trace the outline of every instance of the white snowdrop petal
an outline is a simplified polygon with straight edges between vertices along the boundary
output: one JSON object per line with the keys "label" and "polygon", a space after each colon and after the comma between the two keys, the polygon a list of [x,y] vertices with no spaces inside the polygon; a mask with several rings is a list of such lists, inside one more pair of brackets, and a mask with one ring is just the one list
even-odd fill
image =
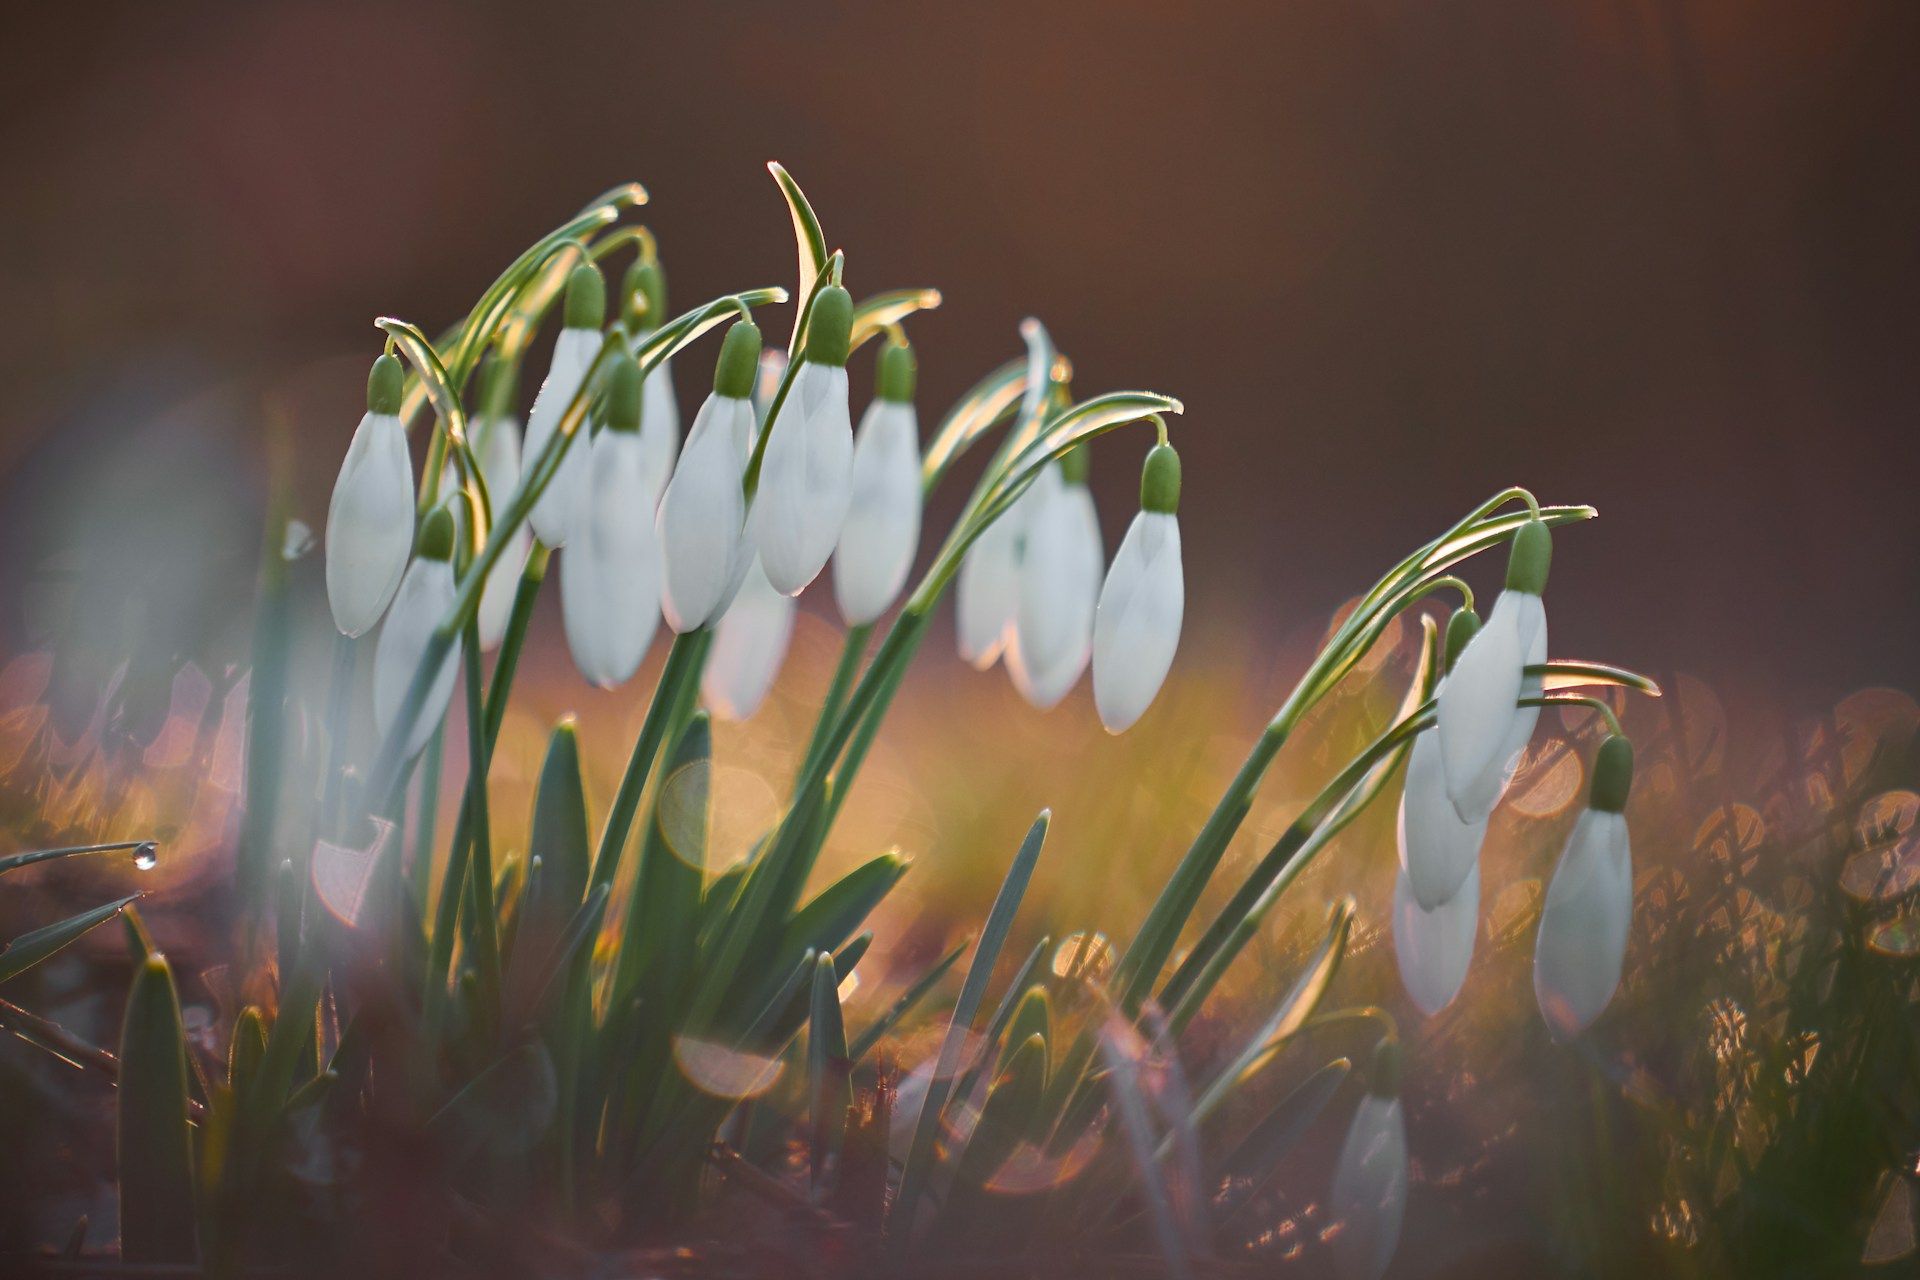
{"label": "white snowdrop petal", "polygon": [[[456,595],[452,566],[447,562],[416,558],[407,569],[375,643],[372,689],[375,723],[382,737],[392,731],[413,678],[436,628],[451,610]],[[459,668],[461,645],[453,644],[432,682],[407,741],[404,758],[410,758],[423,747],[445,715]]]}
{"label": "white snowdrop petal", "polygon": [[671,628],[684,634],[720,617],[736,578],[736,565],[743,558],[745,507],[740,484],[745,461],[737,437],[742,418],[751,423],[752,411],[748,401],[712,395],[702,405],[689,432],[685,449],[661,500],[655,523],[662,561],[662,607]]}
{"label": "white snowdrop petal", "polygon": [[603,431],[593,440],[589,498],[574,522],[574,537],[560,556],[563,619],[571,653],[583,677],[600,687],[615,687],[633,676],[652,640],[659,618],[658,558],[652,513],[645,496],[643,444],[636,432]]}
{"label": "white snowdrop petal", "polygon": [[[476,614],[483,652],[496,649],[503,639],[532,540],[531,531],[523,524],[511,537],[505,550],[489,573]],[[521,475],[521,431],[517,418],[504,417],[483,422],[478,433],[478,459],[496,519],[519,486]]]}
{"label": "white snowdrop petal", "polygon": [[1393,906],[1393,933],[1396,957],[1403,984],[1416,1005],[1431,1017],[1455,999],[1465,980],[1477,938],[1480,900],[1480,870],[1472,864],[1453,896],[1430,910],[1418,902],[1404,870],[1396,879]]}
{"label": "white snowdrop petal", "polygon": [[1158,693],[1177,649],[1184,608],[1184,585],[1177,518],[1169,513],[1141,511],[1132,523],[1108,571],[1096,611],[1093,652],[1093,680],[1096,703],[1102,722],[1110,732],[1121,733],[1137,720]]}
{"label": "white snowdrop petal", "polygon": [[752,514],[753,541],[769,581],[783,594],[795,595],[811,582],[831,556],[845,519],[851,492],[852,438],[846,369],[806,361],[796,375],[779,419],[774,422],[764,453]]}
{"label": "white snowdrop petal", "polygon": [[656,507],[661,499],[681,449],[679,411],[673,388],[669,364],[665,362],[646,375],[643,385],[641,433],[644,460],[643,477],[650,507]]}
{"label": "white snowdrop petal", "polygon": [[742,721],[754,715],[770,688],[788,650],[797,606],[791,598],[774,589],[757,557],[750,565],[736,598],[718,623],[701,682],[702,697],[716,718]]}
{"label": "white snowdrop petal", "polygon": [[337,629],[354,638],[373,628],[394,597],[407,566],[414,538],[414,483],[403,427],[395,415],[366,413],[356,427],[331,495],[325,538],[325,573],[329,604]]}
{"label": "white snowdrop petal", "polygon": [[982,532],[964,556],[956,582],[956,637],[958,654],[977,669],[986,670],[1000,657],[1011,628],[1018,597],[1018,534],[1013,524],[1014,510],[1009,510]]}
{"label": "white snowdrop petal", "polygon": [[850,503],[834,556],[834,585],[837,604],[849,625],[870,624],[890,607],[904,585],[917,550],[922,513],[917,420],[912,405],[876,400],[867,408],[854,441]]}
{"label": "white snowdrop petal", "polygon": [[1409,755],[1397,826],[1399,859],[1414,899],[1423,909],[1432,910],[1453,898],[1477,863],[1489,820],[1484,816],[1470,822],[1461,820],[1447,792],[1439,742],[1433,730],[1418,734]]}
{"label": "white snowdrop petal", "polygon": [[1628,828],[1622,814],[1587,809],[1577,821],[1547,891],[1536,942],[1534,985],[1540,1011],[1557,1038],[1564,1040],[1578,1035],[1605,1009],[1620,981],[1632,916],[1633,888]]}
{"label": "white snowdrop petal", "polygon": [[[569,404],[573,400],[603,342],[600,333],[592,329],[563,329],[557,338],[548,374],[537,393],[527,420],[524,455],[529,464],[540,456],[557,429]],[[551,548],[566,544],[570,520],[584,501],[589,468],[587,426],[583,421],[578,437],[568,449],[560,466],[531,512],[530,522],[536,535]]]}
{"label": "white snowdrop petal", "polygon": [[1093,625],[1102,584],[1104,557],[1096,510],[1087,486],[1057,481],[1047,489],[1035,488],[1042,495],[1025,520],[1014,628],[1007,652],[1009,673],[1016,687],[1033,706],[1044,710],[1057,704],[1076,683],[1091,657]]}
{"label": "white snowdrop petal", "polygon": [[1392,1260],[1400,1236],[1408,1182],[1408,1162],[1403,1108],[1399,1098],[1368,1093],[1359,1103],[1339,1155],[1327,1205],[1327,1218],[1341,1227],[1330,1241],[1339,1273],[1350,1280],[1377,1280]]}
{"label": "white snowdrop petal", "polygon": [[1501,751],[1513,729],[1513,721],[1524,678],[1523,668],[1531,634],[1522,634],[1523,616],[1530,615],[1536,624],[1545,617],[1528,609],[1522,601],[1539,599],[1511,590],[1502,592],[1485,624],[1466,646],[1442,686],[1438,697],[1437,724],[1448,791],[1461,818],[1479,818],[1489,811],[1497,797],[1484,795],[1487,770],[1503,766]]}

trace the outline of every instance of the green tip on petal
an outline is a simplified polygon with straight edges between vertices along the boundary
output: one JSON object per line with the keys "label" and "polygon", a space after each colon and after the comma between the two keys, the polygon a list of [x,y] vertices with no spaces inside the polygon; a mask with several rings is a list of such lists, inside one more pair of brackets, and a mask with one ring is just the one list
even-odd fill
{"label": "green tip on petal", "polygon": [[1455,611],[1448,620],[1445,641],[1445,671],[1450,672],[1469,642],[1477,633],[1481,626],[1481,619],[1472,609],[1463,607]]}
{"label": "green tip on petal", "polygon": [[1173,514],[1177,511],[1180,495],[1181,467],[1178,455],[1170,444],[1158,444],[1148,453],[1143,467],[1141,485],[1141,506],[1145,511]]}
{"label": "green tip on petal", "polygon": [[879,399],[895,403],[911,403],[915,394],[917,378],[917,362],[911,346],[903,342],[890,341],[883,348],[878,359],[876,393]]}
{"label": "green tip on petal", "polygon": [[615,359],[608,381],[605,397],[605,425],[610,430],[631,432],[639,430],[641,424],[643,379],[639,365],[630,355],[622,354]]}
{"label": "green tip on petal", "polygon": [[635,331],[657,329],[666,318],[667,297],[664,273],[658,262],[636,261],[629,267],[623,280],[622,299],[625,320]]}
{"label": "green tip on petal", "polygon": [[1088,445],[1082,444],[1074,446],[1061,456],[1060,463],[1062,478],[1068,484],[1084,486],[1088,481],[1090,470],[1090,454]]}
{"label": "green tip on petal", "polygon": [[762,346],[761,330],[754,322],[742,319],[733,324],[727,331],[716,366],[714,382],[714,394],[735,399],[750,399],[756,383]]}
{"label": "green tip on petal", "polygon": [[598,267],[589,262],[574,268],[569,278],[566,291],[564,324],[566,328],[599,330],[605,322],[607,299],[606,282]]}
{"label": "green tip on petal", "polygon": [[1372,1094],[1384,1097],[1393,1097],[1399,1095],[1403,1070],[1403,1051],[1397,1039],[1390,1038],[1381,1040],[1375,1047],[1368,1070],[1367,1087]]}
{"label": "green tip on petal", "polygon": [[845,288],[837,285],[827,285],[816,294],[807,328],[805,359],[811,363],[843,368],[849,356],[852,319],[852,303],[850,295]]}
{"label": "green tip on petal", "polygon": [[385,415],[397,415],[401,407],[404,378],[404,369],[399,359],[391,354],[383,354],[375,360],[369,373],[367,395],[367,412]]}
{"label": "green tip on petal", "polygon": [[455,525],[453,515],[445,505],[436,507],[428,513],[422,522],[416,540],[416,553],[420,558],[437,561],[448,561],[452,558],[455,540]]}
{"label": "green tip on petal", "polygon": [[1611,735],[1602,742],[1595,755],[1591,776],[1589,807],[1595,811],[1611,813],[1623,813],[1632,785],[1634,754],[1630,740],[1621,735]]}
{"label": "green tip on petal", "polygon": [[1512,541],[1506,581],[1507,588],[1541,596],[1546,585],[1552,552],[1552,538],[1549,528],[1536,517],[1521,525]]}

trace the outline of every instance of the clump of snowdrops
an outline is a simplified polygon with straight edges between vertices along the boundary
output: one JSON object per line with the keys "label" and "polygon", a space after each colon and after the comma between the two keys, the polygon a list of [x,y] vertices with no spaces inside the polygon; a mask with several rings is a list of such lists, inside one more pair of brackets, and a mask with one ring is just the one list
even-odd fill
{"label": "clump of snowdrops", "polygon": [[[1341,900],[1284,998],[1222,1061],[1185,1062],[1180,1037],[1302,869],[1405,768],[1393,933],[1408,990],[1431,1013],[1460,990],[1477,929],[1480,842],[1543,705],[1586,704],[1613,727],[1594,753],[1589,798],[1547,892],[1534,972],[1540,1010],[1558,1037],[1576,1037],[1605,1009],[1620,976],[1633,895],[1625,817],[1633,757],[1607,703],[1579,686],[1654,687],[1632,672],[1548,657],[1544,602],[1554,530],[1595,514],[1504,490],[1391,568],[1336,629],[1267,726],[1126,947],[1001,955],[1049,829],[1043,812],[1019,841],[978,940],[939,959],[870,1024],[848,1026],[840,995],[873,941],[863,922],[908,870],[887,852],[809,895],[810,873],[888,707],[950,586],[960,655],[982,669],[998,662],[1035,707],[1053,707],[1088,673],[1102,722],[1121,733],[1153,703],[1174,659],[1184,608],[1174,398],[1131,390],[1076,399],[1070,364],[1035,320],[1022,326],[1026,352],[980,379],[922,440],[909,323],[940,296],[920,288],[854,299],[809,203],[776,165],[799,247],[795,317],[784,348],[769,344],[758,317],[787,291],[752,288],[673,314],[653,236],[624,219],[645,193],[619,187],[534,244],[443,334],[388,318],[324,528],[326,592],[338,633],[321,776],[285,777],[288,559],[276,551],[287,511],[269,528],[256,647],[235,963],[245,999],[223,1064],[187,1052],[171,972],[122,898],[0,951],[1,981],[123,911],[140,957],[117,1056],[8,1005],[9,1027],[117,1078],[121,1255],[127,1263],[329,1269],[377,1258],[457,1271],[528,1254],[568,1271],[578,1254],[700,1234],[712,1205],[740,1195],[859,1264],[908,1267],[933,1254],[1151,1255],[1175,1275],[1247,1238],[1244,1210],[1300,1135],[1337,1097],[1359,1094],[1327,1193],[1333,1245],[1352,1274],[1378,1275],[1395,1250],[1408,1179],[1398,1033],[1382,1013],[1367,1061],[1335,1057],[1273,1091],[1280,1053],[1310,1031],[1345,950],[1355,906]],[[553,727],[523,858],[495,848],[487,775],[536,602],[552,576],[579,674],[608,688],[631,680],[665,625],[670,647],[610,806],[590,810],[572,723]],[[750,717],[779,672],[799,593],[828,573],[846,644],[781,816],[740,865],[708,866],[710,717]],[[1189,928],[1263,777],[1291,734],[1403,613],[1449,593],[1459,600],[1443,626],[1426,617],[1419,665],[1394,724],[1338,770],[1197,933]],[[1090,449],[1131,423],[1150,429],[1136,515],[1110,561],[1086,482]],[[998,441],[952,529],[923,540],[922,504],[974,445]],[[1456,564],[1505,546],[1507,582],[1483,624]],[[376,755],[348,759],[354,671],[370,650]],[[714,371],[683,440],[669,361]],[[897,1063],[892,1033],[941,1007],[932,1059]],[[429,780],[462,755],[468,781],[443,839]],[[854,430],[848,365],[871,346],[875,391]],[[1234,1136],[1212,1124],[1225,1102],[1265,1098],[1266,1118]],[[426,436],[417,475],[408,433]]]}

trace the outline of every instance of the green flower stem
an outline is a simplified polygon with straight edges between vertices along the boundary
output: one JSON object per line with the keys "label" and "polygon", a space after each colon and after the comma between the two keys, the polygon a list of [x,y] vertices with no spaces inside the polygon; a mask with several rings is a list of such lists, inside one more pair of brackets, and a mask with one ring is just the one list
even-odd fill
{"label": "green flower stem", "polygon": [[355,667],[359,649],[355,639],[337,632],[333,642],[333,651],[327,698],[327,728],[328,750],[320,806],[314,823],[316,836],[336,834],[345,768]]}
{"label": "green flower stem", "polygon": [[534,608],[549,565],[551,550],[536,539],[531,544],[527,561],[523,567],[488,691],[486,714],[489,747],[497,742],[510,692]]}
{"label": "green flower stem", "polygon": [[669,650],[650,705],[624,771],[599,842],[587,888],[612,883],[635,819],[655,760],[671,731],[691,713],[701,671],[714,634],[708,627],[677,635]]}
{"label": "green flower stem", "polygon": [[417,509],[422,516],[436,504],[441,473],[450,448],[463,483],[478,493],[485,510],[485,485],[467,440],[467,421],[458,386],[452,380],[437,351],[418,326],[384,316],[374,322],[409,359],[427,393],[436,415],[419,489]]}
{"label": "green flower stem", "polygon": [[38,863],[67,857],[108,852],[133,851],[153,842],[142,840],[132,840],[62,847],[27,852],[0,858],[0,874]]}
{"label": "green flower stem", "polygon": [[413,855],[407,881],[419,910],[424,910],[437,834],[440,783],[443,776],[446,734],[444,724],[437,728],[426,748],[418,798],[418,815],[413,845]]}
{"label": "green flower stem", "polygon": [[465,687],[471,786],[468,790],[467,805],[472,831],[467,873],[471,893],[472,917],[477,963],[485,1006],[493,1025],[498,1025],[501,984],[501,964],[497,914],[494,901],[487,789],[485,783],[489,770],[490,751],[481,686],[481,659],[477,621],[469,617],[465,629]]}
{"label": "green flower stem", "polygon": [[796,793],[799,779],[809,773],[824,743],[827,729],[841,713],[873,628],[871,623],[852,626],[847,630],[840,657],[832,676],[796,777]]}

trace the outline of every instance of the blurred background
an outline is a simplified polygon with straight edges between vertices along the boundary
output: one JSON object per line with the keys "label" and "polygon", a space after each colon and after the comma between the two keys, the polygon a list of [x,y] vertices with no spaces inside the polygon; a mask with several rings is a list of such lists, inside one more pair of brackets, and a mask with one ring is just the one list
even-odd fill
{"label": "blurred background", "polygon": [[[1050,803],[1059,835],[1016,943],[1092,925],[1125,933],[1339,609],[1400,555],[1509,482],[1603,515],[1556,540],[1553,648],[1651,671],[1670,696],[1625,710],[1645,762],[1634,814],[1640,895],[1627,990],[1580,1054],[1550,1044],[1532,1009],[1527,970],[1543,880],[1576,809],[1591,720],[1550,716],[1494,831],[1480,955],[1461,1002],[1418,1032],[1384,934],[1394,858],[1390,806],[1357,824],[1276,921],[1238,993],[1250,1010],[1270,999],[1338,891],[1363,899],[1343,999],[1387,1004],[1422,1044],[1410,1095],[1416,1180],[1401,1276],[1644,1268],[1706,1275],[1912,1256],[1920,1181],[1915,884],[1919,884],[1920,505],[1911,499],[1920,393],[1920,7],[1902,0],[1815,6],[1758,0],[1217,4],[509,4],[95,4],[83,21],[44,6],[0,13],[0,292],[0,812],[11,848],[140,833],[166,842],[147,917],[169,950],[216,964],[205,902],[225,875],[240,782],[247,651],[270,438],[291,440],[294,512],[318,533],[385,313],[438,331],[524,246],[609,185],[641,180],[677,304],[793,278],[793,244],[765,160],[785,162],[812,197],[856,293],[931,284],[946,305],[914,320],[924,422],[1018,347],[1018,320],[1037,314],[1074,360],[1080,392],[1142,386],[1182,396],[1189,629],[1170,688],[1134,735],[1101,734],[1084,689],[1045,717],[957,661],[938,627],[835,835],[825,873],[895,842],[922,861],[882,918],[865,1009],[977,922],[1026,818]],[[718,731],[715,848],[740,855],[776,813],[839,642],[828,593],[809,592],[782,683],[754,721]],[[549,591],[494,770],[501,811],[524,811],[550,719],[579,712],[594,801],[604,804],[661,657],[617,693],[592,692],[572,673]],[[1396,702],[1416,638],[1408,625],[1283,758],[1213,889],[1216,902]],[[40,977],[33,1003],[110,1042],[124,978],[93,984],[77,955]],[[294,714],[317,718],[328,634],[315,555],[296,568],[301,634]],[[1320,1141],[1272,1208],[1271,1255],[1313,1263]],[[60,1150],[35,1239],[101,1202],[99,1149]],[[6,903],[3,937],[127,874],[65,865]],[[1140,440],[1119,436],[1093,462],[1110,547],[1134,510]],[[227,1017],[211,968],[182,992],[205,1030]],[[37,1096],[57,1115],[102,1106],[62,1080]],[[704,386],[705,350],[679,362],[683,414]],[[6,1109],[0,1136],[25,1143],[26,1108]],[[9,1043],[0,1069],[38,1071]],[[87,963],[121,953],[103,929]]]}
{"label": "blurred background", "polygon": [[[7,573],[33,565],[35,498],[73,499],[52,478],[173,420],[176,464],[238,500],[259,483],[260,415],[287,414],[304,453],[298,507],[317,527],[382,313],[444,325],[531,239],[616,180],[642,180],[680,300],[791,277],[791,251],[766,159],[794,170],[850,261],[855,290],[936,284],[948,303],[915,326],[928,414],[1016,348],[1019,318],[1043,317],[1091,390],[1140,384],[1184,396],[1195,604],[1271,630],[1318,619],[1410,542],[1507,482],[1601,508],[1603,522],[1561,542],[1555,634],[1572,650],[1691,670],[1807,705],[1867,684],[1920,684],[1920,507],[1911,501],[1920,289],[1920,8],[1900,0],[1813,6],[1769,0],[1568,0],[1564,3],[977,4],[418,3],[101,4],[82,22],[49,6],[9,6],[0,21],[0,160],[9,179],[0,210],[0,473],[8,490]],[[1134,464],[1117,458],[1095,478],[1112,530],[1128,516]]]}

